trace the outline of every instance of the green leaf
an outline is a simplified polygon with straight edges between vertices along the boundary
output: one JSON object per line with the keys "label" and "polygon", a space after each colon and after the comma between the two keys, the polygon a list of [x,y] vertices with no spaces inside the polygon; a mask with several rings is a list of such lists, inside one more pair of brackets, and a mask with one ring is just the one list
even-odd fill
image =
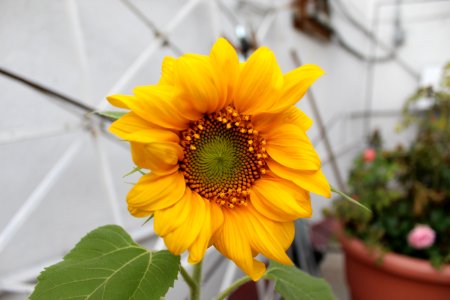
{"label": "green leaf", "polygon": [[143,226],[149,222],[154,216],[153,214],[149,216],[142,225]]}
{"label": "green leaf", "polygon": [[99,112],[96,112],[96,114],[103,116],[104,116],[113,120],[117,120],[118,119],[124,115],[128,113],[127,112],[117,111],[103,111]]}
{"label": "green leaf", "polygon": [[331,187],[331,191],[338,194],[339,195],[345,199],[358,206],[361,208],[362,208],[367,212],[371,214],[372,214],[372,211],[368,208],[359,202],[342,192],[333,187]]}
{"label": "green leaf", "polygon": [[45,269],[38,278],[38,283],[30,298],[31,300],[50,299],[61,300],[65,299],[80,300],[93,300],[97,299],[118,300],[137,300],[160,299],[174,283],[179,270],[180,258],[167,251],[150,252],[133,241],[129,235],[120,227],[115,225],[108,225],[96,229],[88,234],[64,257],[63,261]]}
{"label": "green leaf", "polygon": [[132,168],[134,169],[124,175],[123,174],[123,178],[127,177],[137,172],[138,172],[142,175],[143,175],[147,174],[141,170],[143,169],[139,167],[134,167],[136,168]]}
{"label": "green leaf", "polygon": [[300,299],[309,300],[322,300],[335,299],[335,298],[330,287],[326,281],[322,279],[310,276],[294,266],[289,266],[283,265],[274,261],[270,261],[270,265],[264,277],[268,279],[276,281],[275,290],[286,300],[296,300]]}

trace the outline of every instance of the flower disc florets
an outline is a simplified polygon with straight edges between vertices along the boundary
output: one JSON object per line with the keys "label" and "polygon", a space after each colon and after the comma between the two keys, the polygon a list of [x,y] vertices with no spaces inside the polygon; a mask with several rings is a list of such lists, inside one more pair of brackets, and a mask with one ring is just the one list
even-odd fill
{"label": "flower disc florets", "polygon": [[267,168],[265,160],[267,156],[265,146],[266,142],[253,127],[250,115],[240,115],[233,107],[229,106],[219,111],[211,114],[207,114],[201,119],[191,123],[188,129],[180,133],[181,144],[184,149],[184,158],[179,164],[188,186],[203,197],[220,205],[230,208],[247,204],[249,197],[248,188],[265,173]]}

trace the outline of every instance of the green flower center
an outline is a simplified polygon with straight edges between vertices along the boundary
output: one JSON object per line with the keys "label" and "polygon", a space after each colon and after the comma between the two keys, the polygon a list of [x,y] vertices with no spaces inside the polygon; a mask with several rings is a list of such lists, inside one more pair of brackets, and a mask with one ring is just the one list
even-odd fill
{"label": "green flower center", "polygon": [[267,158],[264,147],[265,141],[253,127],[250,116],[239,115],[231,106],[216,113],[206,115],[201,119],[190,124],[190,128],[181,133],[181,144],[184,149],[184,159],[179,164],[188,185],[191,189],[207,199],[230,208],[240,205],[246,205],[248,198],[248,190],[256,180],[265,174],[266,167],[265,158]]}

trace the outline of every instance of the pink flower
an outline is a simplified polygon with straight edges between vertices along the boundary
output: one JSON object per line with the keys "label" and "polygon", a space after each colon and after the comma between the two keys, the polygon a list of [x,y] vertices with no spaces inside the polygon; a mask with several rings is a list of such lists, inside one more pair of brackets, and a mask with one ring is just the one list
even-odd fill
{"label": "pink flower", "polygon": [[364,161],[368,162],[372,162],[376,157],[376,150],[372,148],[368,148],[364,150],[363,157]]}
{"label": "pink flower", "polygon": [[428,248],[433,245],[436,235],[435,231],[429,226],[427,225],[418,224],[412,229],[408,235],[408,242],[410,246],[416,249],[424,249]]}

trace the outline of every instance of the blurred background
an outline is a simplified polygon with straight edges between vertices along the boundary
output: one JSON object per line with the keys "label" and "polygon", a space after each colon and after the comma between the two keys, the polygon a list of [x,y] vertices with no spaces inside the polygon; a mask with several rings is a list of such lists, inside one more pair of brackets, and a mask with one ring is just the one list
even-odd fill
{"label": "blurred background", "polygon": [[[418,87],[438,84],[444,66],[450,58],[450,0],[311,0],[281,1],[259,0],[44,0],[0,0],[0,88],[1,92],[0,146],[0,299],[26,299],[32,290],[35,278],[44,267],[59,260],[87,232],[101,225],[114,223],[123,225],[135,239],[153,248],[162,249],[164,245],[152,235],[152,225],[142,226],[143,221],[129,216],[124,197],[137,176],[121,177],[134,168],[126,143],[117,140],[106,131],[109,121],[88,112],[111,109],[105,101],[105,96],[114,93],[130,93],[135,86],[156,83],[159,78],[162,59],[166,56],[178,56],[184,53],[207,53],[218,36],[224,36],[239,49],[243,60],[258,46],[265,45],[273,50],[283,71],[287,72],[300,64],[311,63],[321,66],[327,73],[313,85],[310,93],[297,105],[316,121],[308,133],[322,159],[323,169],[331,184],[345,190],[348,171],[356,154],[366,147],[366,137],[376,128],[383,134],[387,148],[412,139],[413,130],[406,130],[399,134],[394,131],[405,101]],[[223,261],[214,251],[209,251],[206,266],[207,300],[240,273],[233,265]],[[338,299],[349,299],[340,251],[336,246],[321,264],[321,273],[332,285]],[[322,209],[330,205],[331,200],[313,196],[314,215],[308,224],[315,224],[323,220]],[[183,299],[187,294],[187,287],[179,280],[167,299]],[[257,286],[257,292],[271,297],[265,286]]]}

